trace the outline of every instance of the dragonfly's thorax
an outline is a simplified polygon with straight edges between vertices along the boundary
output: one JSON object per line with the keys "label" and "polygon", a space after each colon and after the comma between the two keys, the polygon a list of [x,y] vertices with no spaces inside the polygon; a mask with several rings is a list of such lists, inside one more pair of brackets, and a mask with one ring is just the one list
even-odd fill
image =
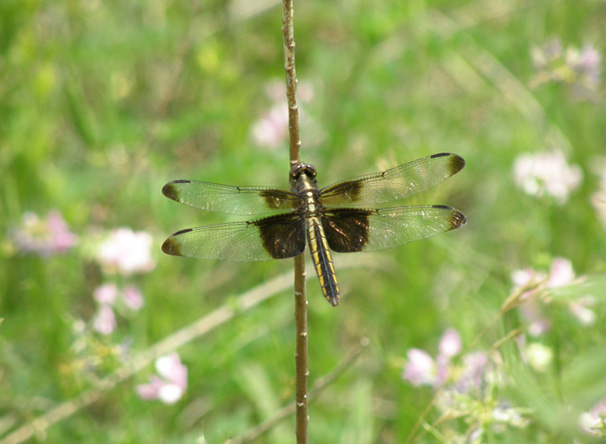
{"label": "dragonfly's thorax", "polygon": [[322,214],[322,207],[319,202],[320,191],[318,190],[316,178],[316,172],[314,166],[302,164],[291,169],[291,180],[295,180],[294,191],[301,197],[301,206],[300,210],[307,218],[321,216]]}
{"label": "dragonfly's thorax", "polygon": [[305,192],[303,196],[305,204],[304,205],[304,212],[307,218],[321,216],[323,213],[323,208],[319,202],[318,198],[318,194],[317,190],[309,190]]}

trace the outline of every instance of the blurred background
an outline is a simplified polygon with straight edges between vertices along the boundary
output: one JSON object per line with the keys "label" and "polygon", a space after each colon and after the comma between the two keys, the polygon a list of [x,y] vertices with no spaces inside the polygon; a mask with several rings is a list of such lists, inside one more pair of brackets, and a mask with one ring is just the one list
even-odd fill
{"label": "blurred background", "polygon": [[[606,269],[606,107],[602,75],[606,12],[605,1],[438,1],[357,0],[330,2],[295,2],[296,57],[302,120],[302,159],[317,166],[320,186],[384,169],[438,152],[454,152],[466,158],[467,168],[446,183],[406,203],[449,204],[467,214],[468,226],[439,237],[374,254],[336,255],[337,272],[344,297],[336,310],[324,300],[312,269],[308,267],[310,386],[344,362],[364,336],[371,345],[310,405],[310,443],[543,443],[604,442],[606,408],[605,275]],[[0,442],[175,443],[220,443],[243,434],[294,400],[294,330],[292,289],[265,291],[270,297],[203,335],[180,342],[171,336],[220,308],[235,309],[242,294],[293,269],[291,260],[262,263],[222,263],[163,256],[161,241],[176,230],[232,219],[182,206],[162,196],[161,187],[172,179],[191,179],[238,185],[288,186],[288,156],[280,4],[273,0],[195,1],[1,0],[0,15]],[[255,442],[274,443],[294,442],[291,416]],[[35,421],[49,410],[66,414]],[[168,337],[169,347],[153,348]]]}

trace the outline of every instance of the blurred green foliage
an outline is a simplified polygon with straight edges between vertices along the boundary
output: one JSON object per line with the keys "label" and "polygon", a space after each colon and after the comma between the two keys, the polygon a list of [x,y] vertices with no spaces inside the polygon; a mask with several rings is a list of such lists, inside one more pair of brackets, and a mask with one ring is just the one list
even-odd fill
{"label": "blurred green foliage", "polygon": [[[250,130],[273,105],[265,90],[283,75],[281,9],[275,0],[194,1],[4,0],[0,1],[0,351],[0,432],[5,434],[91,386],[121,363],[111,351],[128,339],[133,353],[144,349],[260,283],[292,268],[292,261],[252,264],[214,263],[163,256],[158,247],[175,230],[222,220],[173,203],[159,193],[168,180],[187,178],[239,185],[287,186],[288,154],[286,138],[276,150],[255,146]],[[605,2],[561,0],[536,2],[352,0],[295,3],[298,81],[314,92],[303,106],[302,159],[318,166],[320,186],[355,175],[373,172],[437,152],[454,152],[466,158],[467,166],[457,177],[413,202],[455,205],[468,216],[468,227],[437,238],[381,253],[391,264],[384,272],[361,268],[336,269],[345,298],[336,310],[323,301],[317,281],[309,280],[310,382],[331,371],[363,335],[371,339],[371,348],[310,407],[310,443],[403,443],[432,397],[431,390],[411,387],[400,378],[407,349],[414,347],[433,350],[446,327],[458,328],[467,350],[486,349],[522,322],[515,311],[493,321],[512,288],[510,273],[519,268],[547,269],[554,256],[570,258],[578,275],[605,273],[606,235],[591,201],[600,184],[606,117],[603,88],[587,101],[575,97],[564,84],[545,84],[529,90],[534,73],[529,50],[555,37],[578,47],[587,42],[604,51]],[[139,399],[133,387],[148,380],[151,368],[120,384],[94,404],[44,431],[35,442],[140,443],[192,443],[202,434],[213,444],[242,433],[294,398],[294,332],[291,294],[287,291],[178,351],[189,372],[189,387],[184,399],[171,406]],[[592,366],[592,357],[604,352],[604,299],[597,299],[595,325],[582,327],[567,311],[553,313],[553,329],[542,339],[557,355],[546,376],[531,373],[513,350],[505,354],[513,376],[525,381],[510,398],[534,410],[532,426],[489,435],[484,442],[572,443],[549,413],[570,404],[580,411],[589,409],[587,390],[595,388],[591,401],[606,397],[606,388],[594,376],[604,369],[603,358]],[[89,323],[94,311],[92,292],[102,279],[92,255],[99,233],[124,226],[154,234],[156,269],[134,278],[145,294],[145,309],[119,321],[118,330],[109,337],[89,337],[85,355],[73,345],[82,339],[73,327],[79,319]],[[561,149],[570,163],[582,167],[583,181],[564,205],[524,194],[513,182],[513,163],[521,153]],[[18,254],[9,236],[28,210],[43,215],[57,208],[80,239],[77,249],[51,258]],[[272,443],[293,442],[292,419],[258,441]],[[430,432],[414,442],[441,442]],[[575,391],[561,390],[572,379]]]}

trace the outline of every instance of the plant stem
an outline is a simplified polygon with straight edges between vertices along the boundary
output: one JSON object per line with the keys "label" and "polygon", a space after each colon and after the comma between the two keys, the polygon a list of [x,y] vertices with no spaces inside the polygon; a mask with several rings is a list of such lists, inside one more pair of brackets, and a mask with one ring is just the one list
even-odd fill
{"label": "plant stem", "polygon": [[307,405],[308,401],[307,390],[308,364],[308,346],[307,323],[307,308],[304,253],[295,258],[295,314],[296,336],[296,349],[295,353],[296,369],[296,430],[297,444],[307,444],[307,432],[308,418]]}
{"label": "plant stem", "polygon": [[[295,353],[296,375],[296,444],[307,444],[308,413],[307,408],[308,346],[307,323],[307,304],[305,278],[305,268],[304,253],[295,258],[294,269],[295,320],[296,330],[296,349]],[[294,18],[293,0],[283,0],[283,11],[282,30],[284,38],[284,55],[286,78],[286,89],[289,117],[289,140],[290,166],[300,163],[300,153],[299,112],[296,95],[297,83],[295,63]]]}
{"label": "plant stem", "polygon": [[297,84],[295,61],[294,21],[294,13],[293,0],[283,0],[283,23],[282,30],[284,38],[284,54],[286,77],[286,91],[289,114],[289,138],[290,158],[291,166],[300,162],[300,145],[301,147],[299,128],[299,110],[296,96]]}

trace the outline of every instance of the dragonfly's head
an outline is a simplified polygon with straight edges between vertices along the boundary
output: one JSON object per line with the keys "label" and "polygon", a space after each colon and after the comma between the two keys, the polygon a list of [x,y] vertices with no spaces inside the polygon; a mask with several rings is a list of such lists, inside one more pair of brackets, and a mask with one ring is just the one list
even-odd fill
{"label": "dragonfly's head", "polygon": [[[301,187],[303,183],[312,183],[313,185],[317,185],[316,178],[316,170],[314,166],[309,164],[300,164],[292,165],[290,172],[290,184],[292,190],[297,190]],[[304,175],[306,180],[302,180],[303,178]]]}

